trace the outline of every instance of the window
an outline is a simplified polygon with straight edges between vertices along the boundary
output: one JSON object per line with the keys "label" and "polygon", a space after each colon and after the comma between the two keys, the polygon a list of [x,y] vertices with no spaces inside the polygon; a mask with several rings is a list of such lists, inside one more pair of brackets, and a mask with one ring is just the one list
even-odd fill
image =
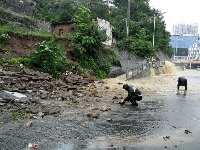
{"label": "window", "polygon": [[63,29],[59,29],[59,36],[63,35]]}

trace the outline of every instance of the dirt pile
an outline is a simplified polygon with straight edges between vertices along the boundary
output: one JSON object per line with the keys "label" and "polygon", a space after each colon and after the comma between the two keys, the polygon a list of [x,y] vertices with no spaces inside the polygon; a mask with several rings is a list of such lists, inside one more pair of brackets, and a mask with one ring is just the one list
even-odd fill
{"label": "dirt pile", "polygon": [[40,112],[44,113],[44,115],[55,114],[60,112],[59,106],[66,106],[69,104],[79,104],[79,102],[83,101],[89,97],[93,97],[97,95],[96,87],[102,84],[93,76],[86,77],[77,75],[72,73],[70,75],[66,75],[63,79],[57,80],[53,78],[48,74],[26,68],[20,70],[13,66],[7,64],[3,64],[5,65],[0,67],[0,101],[1,111],[8,109],[11,109],[17,111],[23,111],[26,113],[37,114]]}

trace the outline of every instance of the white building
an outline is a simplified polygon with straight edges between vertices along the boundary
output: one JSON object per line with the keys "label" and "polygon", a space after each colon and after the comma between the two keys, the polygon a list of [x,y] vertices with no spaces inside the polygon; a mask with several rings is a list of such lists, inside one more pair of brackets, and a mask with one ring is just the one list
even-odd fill
{"label": "white building", "polygon": [[113,0],[102,0],[107,3],[108,6],[113,7],[114,7]]}
{"label": "white building", "polygon": [[104,44],[110,46],[117,41],[113,38],[113,36],[112,32],[113,26],[110,24],[111,23],[103,19],[97,18],[99,28],[104,29],[106,30],[106,34],[108,38],[108,40],[102,44]]}
{"label": "white building", "polygon": [[173,24],[172,35],[186,35],[197,36],[198,34],[198,24],[196,23],[178,23],[174,25]]}
{"label": "white building", "polygon": [[193,44],[188,50],[188,59],[193,60],[199,60],[200,58],[200,40],[197,40],[196,43]]}

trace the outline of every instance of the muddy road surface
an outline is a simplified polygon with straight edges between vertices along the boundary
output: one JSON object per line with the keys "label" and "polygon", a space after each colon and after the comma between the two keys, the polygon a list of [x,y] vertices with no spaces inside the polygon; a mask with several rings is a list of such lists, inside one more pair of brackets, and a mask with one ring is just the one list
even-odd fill
{"label": "muddy road surface", "polygon": [[[157,76],[153,76],[146,78],[125,81],[125,75],[111,79],[107,79],[103,82],[107,84],[98,88],[99,94],[99,99],[82,105],[88,106],[87,107],[68,106],[61,108],[63,109],[62,114],[46,116],[41,119],[26,119],[0,125],[0,150],[27,150],[28,143],[34,143],[38,144],[38,150],[160,150],[165,149],[176,150],[199,150],[200,128],[200,85],[200,71],[187,69],[183,71],[176,71],[172,66],[172,70],[165,74]],[[122,106],[117,103],[124,98],[127,94],[122,88],[123,83],[127,83],[140,89],[143,94],[143,100],[139,102],[139,106],[132,106],[129,102]],[[176,95],[177,80],[179,76],[183,76],[187,78],[188,82],[188,90],[186,95],[183,95],[183,91],[184,87],[181,87],[180,95]],[[31,125],[26,125],[31,122]],[[96,115],[95,117],[91,115]]]}

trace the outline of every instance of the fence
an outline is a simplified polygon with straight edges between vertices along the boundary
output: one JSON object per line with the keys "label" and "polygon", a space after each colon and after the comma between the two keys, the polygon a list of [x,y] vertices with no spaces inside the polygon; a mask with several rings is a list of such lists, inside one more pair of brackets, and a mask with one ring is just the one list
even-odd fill
{"label": "fence", "polygon": [[134,68],[127,68],[126,73],[126,80],[127,80],[142,72],[142,71],[149,70],[152,68],[157,68],[161,67],[165,65],[165,61],[157,61],[155,62],[148,63],[144,64],[141,64]]}

